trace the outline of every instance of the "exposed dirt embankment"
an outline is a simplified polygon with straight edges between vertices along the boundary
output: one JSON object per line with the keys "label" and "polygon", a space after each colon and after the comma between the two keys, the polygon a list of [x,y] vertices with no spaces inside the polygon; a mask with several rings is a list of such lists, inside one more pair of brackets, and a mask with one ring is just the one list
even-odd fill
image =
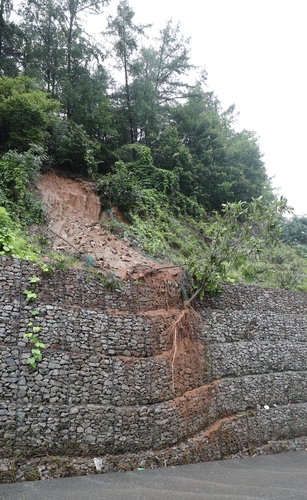
{"label": "exposed dirt embankment", "polygon": [[52,232],[53,239],[52,250],[65,250],[73,253],[75,248],[83,254],[92,257],[97,265],[105,269],[114,270],[122,278],[133,272],[136,276],[146,269],[162,267],[164,266],[136,252],[127,239],[119,239],[107,230],[107,224],[110,220],[108,214],[101,209],[100,202],[93,183],[86,182],[80,179],[74,179],[53,173],[43,174],[37,183],[43,200],[46,205],[50,220],[49,228],[63,238],[56,237]]}
{"label": "exposed dirt embankment", "polygon": [[41,192],[44,202],[48,205],[48,210],[52,218],[56,219],[65,218],[82,218],[85,222],[92,223],[98,222],[101,209],[99,199],[95,191],[93,184],[85,182],[79,179],[75,180],[70,178],[51,173],[41,176],[38,182],[38,186]]}

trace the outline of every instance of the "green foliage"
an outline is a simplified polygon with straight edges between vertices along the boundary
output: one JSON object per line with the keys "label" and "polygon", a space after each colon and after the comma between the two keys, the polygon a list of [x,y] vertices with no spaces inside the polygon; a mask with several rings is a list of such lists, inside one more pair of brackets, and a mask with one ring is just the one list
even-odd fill
{"label": "green foliage", "polygon": [[188,259],[186,269],[193,278],[196,291],[193,297],[201,295],[206,291],[214,291],[218,290],[220,283],[228,278],[229,267],[237,269],[246,264],[247,258],[258,257],[263,253],[266,248],[272,248],[279,244],[280,238],[282,213],[289,210],[286,200],[282,198],[272,204],[266,204],[259,197],[250,203],[242,202],[225,204],[221,214],[215,212],[215,220],[208,225],[205,235],[207,242],[207,248],[203,254],[195,255]]}
{"label": "green foliage", "polygon": [[247,201],[257,197],[262,196],[267,200],[270,196],[271,192],[265,168],[260,151],[256,134],[246,130],[242,130],[244,131],[232,134],[227,146],[227,168],[225,169],[231,188],[230,196],[235,200],[241,199]]}
{"label": "green foliage", "polygon": [[1,0],[0,5],[0,74],[4,74],[10,76],[16,76],[18,73],[18,57],[19,55],[16,50],[20,43],[21,31],[15,23],[10,21],[10,17],[13,6],[12,0]]}
{"label": "green foliage", "polygon": [[153,189],[142,190],[143,197],[137,211],[130,215],[133,225],[127,225],[125,228],[125,235],[132,241],[145,253],[166,262],[173,262],[180,265],[184,265],[187,257],[193,253],[201,252],[204,247],[202,231],[202,223],[198,218],[194,219],[186,214],[179,213],[175,214],[174,208],[170,203],[168,197]]}
{"label": "green foliage", "polygon": [[177,128],[173,126],[168,126],[165,131],[161,134],[160,139],[153,145],[152,150],[153,159],[155,164],[156,165],[163,169],[170,170],[181,169],[181,171],[190,169],[192,160],[190,152],[187,146],[185,146],[179,136]]}
{"label": "green foliage", "polygon": [[[37,295],[33,289],[31,290],[27,290],[26,288],[23,292],[24,295],[26,295],[26,301],[29,302],[34,301],[37,297]],[[29,283],[35,286],[40,280],[40,278],[36,276],[33,276],[28,279]],[[34,329],[37,327],[34,327],[33,330],[35,332],[40,330],[38,330]],[[32,315],[34,316],[33,313]]]}
{"label": "green foliage", "polygon": [[120,290],[121,292],[123,289],[123,282],[113,274],[109,274],[107,275],[100,271],[92,270],[94,269],[88,269],[88,274],[93,276],[98,279],[100,283],[104,286],[110,291]]}
{"label": "green foliage", "polygon": [[305,247],[307,246],[307,216],[299,216],[295,215],[289,219],[284,219],[282,227],[282,231],[281,238],[283,242],[287,244],[292,246],[296,246],[301,245]]}
{"label": "green foliage", "polygon": [[[172,213],[167,211],[167,204],[161,208],[156,210],[151,206],[152,215],[147,215],[145,220],[136,214],[132,215],[133,225],[125,229],[125,235],[132,241],[146,254],[154,257],[162,261],[171,262],[181,265],[184,261],[184,255],[187,250],[185,244],[184,237],[191,236],[189,229],[183,226],[183,222],[175,218]],[[153,211],[159,212],[159,217],[154,218]]]}
{"label": "green foliage", "polygon": [[112,49],[113,56],[116,60],[117,64],[117,69],[123,71],[124,85],[120,87],[117,93],[116,98],[122,111],[122,117],[124,118],[126,131],[125,141],[130,142],[132,145],[137,139],[137,123],[135,123],[135,116],[136,110],[130,81],[132,74],[135,70],[133,57],[137,50],[138,46],[138,37],[146,35],[144,30],[149,26],[144,26],[135,24],[133,19],[135,14],[133,10],[129,5],[128,0],[122,0],[118,3],[116,16],[109,16],[108,21],[108,25],[106,33],[108,39],[112,40],[113,50]]}
{"label": "green foliage", "polygon": [[105,100],[105,90],[107,82],[107,76],[105,71],[99,63],[102,59],[101,51],[86,32],[80,19],[89,14],[98,14],[103,6],[108,4],[108,0],[27,0],[22,3],[21,14],[24,20],[22,27],[24,34],[25,44],[23,57],[25,61],[25,73],[37,79],[45,90],[52,96],[60,100],[63,112],[71,119],[80,124],[83,116],[84,121],[93,125],[96,117],[101,124],[101,115],[99,118],[99,103]]}
{"label": "green foliage", "polygon": [[[169,20],[156,39],[146,41],[146,27],[135,23],[133,10],[126,0],[119,1],[116,15],[108,18],[108,25],[103,44],[122,76],[121,83],[109,75],[103,65],[104,53],[86,33],[83,24],[83,14],[97,14],[109,0],[25,0],[21,7],[22,22],[17,25],[8,21],[12,6],[11,1],[3,0],[0,6],[0,73],[0,110],[0,254],[32,259],[36,258],[35,251],[22,236],[20,227],[42,221],[44,216],[41,204],[35,195],[35,182],[44,164],[86,175],[96,181],[102,203],[107,209],[115,205],[121,208],[133,224],[119,228],[145,252],[158,258],[179,263],[193,276],[196,293],[217,289],[221,280],[233,279],[285,287],[305,289],[307,217],[295,217],[282,223],[282,241],[288,245],[277,246],[280,228],[280,214],[285,208],[284,202],[275,200],[264,166],[256,134],[245,130],[238,132],[234,129],[235,113],[234,105],[224,111],[215,95],[205,89],[207,75],[204,70],[199,81],[191,85],[185,83],[192,67],[189,57],[189,39],[183,38],[178,27]],[[53,254],[43,270],[48,274],[58,269],[66,270],[73,262],[63,255]],[[102,278],[110,289],[118,285],[110,278]],[[35,290],[26,290],[27,301],[34,299]]]}
{"label": "green foliage", "polygon": [[216,212],[209,218],[200,206],[195,202],[198,212],[190,217],[186,205],[180,203],[186,200],[192,203],[191,198],[184,197],[180,190],[179,174],[175,167],[173,171],[155,167],[148,147],[137,145],[130,145],[121,149],[119,153],[126,163],[122,160],[116,164],[117,170],[100,180],[100,190],[104,189],[105,197],[110,206],[113,203],[129,212],[134,225],[125,227],[125,234],[145,252],[157,258],[170,260],[183,266],[193,278],[195,288],[200,295],[206,291],[216,291],[223,280],[230,279],[230,272],[243,267],[251,257],[258,257],[269,247],[278,244],[281,228],[282,212],[287,210],[286,201],[282,199],[269,203],[258,198],[249,203],[243,202],[225,204],[221,213]]}
{"label": "green foliage", "polygon": [[47,263],[41,263],[41,269],[45,275],[50,275],[54,274],[57,269],[64,272],[68,271],[69,267],[76,266],[77,260],[75,256],[70,255],[66,255],[62,253],[58,252],[48,252]]}
{"label": "green foliage", "polygon": [[29,282],[32,284],[34,284],[40,281],[40,278],[36,276],[33,276],[29,278]]}
{"label": "green foliage", "polygon": [[183,105],[174,107],[171,114],[180,138],[183,144],[188,150],[190,154],[190,161],[185,163],[181,178],[181,189],[186,196],[195,197],[198,202],[208,210],[220,210],[222,205],[227,202],[249,201],[263,195],[269,200],[271,190],[255,134],[247,131],[236,133],[231,126],[234,119],[234,106],[223,112],[219,102],[214,94],[203,91],[201,87],[196,87],[195,92]]}
{"label": "green foliage", "polygon": [[12,220],[5,208],[0,206],[0,255],[6,255],[24,259],[34,261],[38,259],[37,252],[26,240],[21,234],[20,228],[16,222]]}
{"label": "green foliage", "polygon": [[281,214],[287,207],[284,199],[272,205],[264,203],[261,199],[255,200],[250,204],[245,203],[229,204],[224,207],[224,212],[200,218],[175,215],[166,198],[162,198],[156,191],[147,191],[148,198],[142,210],[143,217],[136,213],[132,215],[133,226],[125,226],[125,235],[145,253],[164,261],[181,265],[194,280],[194,290],[201,294],[205,291],[217,291],[222,281],[254,283],[264,286],[286,288],[307,291],[307,255],[300,247],[292,248],[279,242],[282,220]]}
{"label": "green foliage", "polygon": [[[97,185],[103,205],[110,208],[113,204],[121,208],[126,212],[132,213],[142,213],[147,212],[146,206],[150,206],[151,202],[150,198],[154,190],[162,199],[167,195],[169,199],[174,200],[174,205],[193,205],[193,201],[185,198],[180,192],[180,170],[176,168],[172,171],[156,167],[153,163],[151,151],[148,147],[137,144],[122,147],[118,152],[119,156],[126,160],[126,164],[122,159],[116,163],[111,172],[105,176],[99,178]],[[127,161],[130,159],[134,158],[134,161]]]}
{"label": "green foliage", "polygon": [[47,94],[39,89],[32,79],[23,76],[19,76],[15,78],[10,78],[0,77],[0,152],[4,153],[9,150],[16,150],[20,152],[27,151],[31,144],[43,144],[46,138],[47,128],[51,126],[55,118],[54,112],[59,108],[58,103],[48,98]]}
{"label": "green foliage", "polygon": [[[33,348],[31,350],[31,355],[27,359],[27,364],[29,364],[31,368],[35,369],[37,366],[37,362],[42,361],[42,354],[41,349],[45,348],[45,344],[38,339],[37,335],[40,331],[40,327],[35,325],[31,320],[27,326],[31,330],[24,334],[24,338],[29,340],[33,344]],[[26,301],[30,302],[34,301],[37,297],[37,295],[33,289],[29,290],[25,289],[23,293],[26,297]],[[34,289],[36,285],[40,280],[40,278],[36,276],[31,276],[28,280],[33,286]],[[39,309],[31,310],[31,315],[33,318],[33,322],[39,315]]]}
{"label": "green foliage", "polygon": [[130,77],[131,81],[130,88],[130,123],[133,133],[133,141],[144,143],[148,146],[154,145],[169,119],[169,109],[188,93],[189,87],[184,81],[184,77],[193,68],[189,60],[189,44],[190,40],[183,37],[180,32],[179,25],[174,25],[171,20],[166,23],[165,29],[160,30],[159,35],[150,46],[141,48],[135,58],[131,66]]}
{"label": "green foliage", "polygon": [[16,151],[9,151],[3,155],[0,161],[0,204],[4,206],[11,214],[14,214],[14,218],[26,223],[40,222],[43,218],[44,214],[44,210],[41,202],[33,194],[36,184],[36,180],[43,164],[47,159],[41,147],[33,145],[30,150],[20,154]]}
{"label": "green foliage", "polygon": [[307,256],[306,252],[302,252],[300,247],[292,247],[282,243],[275,248],[265,248],[261,256],[257,258],[251,258],[247,257],[246,262],[240,269],[229,269],[228,276],[236,282],[257,284],[262,286],[297,290],[307,292]]}
{"label": "green foliage", "polygon": [[90,139],[83,126],[77,124],[71,120],[64,118],[57,121],[50,134],[48,145],[48,152],[55,165],[63,169],[90,175],[94,176],[98,169],[98,165],[96,157],[98,153],[98,145]]}
{"label": "green foliage", "polygon": [[33,326],[33,322],[29,322],[27,327],[31,327],[31,331],[24,334],[24,338],[29,340],[33,345],[34,346],[31,350],[31,352],[32,356],[28,357],[27,360],[27,364],[29,364],[31,368],[35,369],[37,366],[37,362],[42,360],[42,353],[40,349],[45,348],[45,344],[39,341],[38,337],[34,334],[39,332],[41,327]]}
{"label": "green foliage", "polygon": [[[86,35],[82,18],[82,14],[97,14],[108,0],[74,0],[56,1],[26,0],[21,7],[23,21],[20,25],[22,38],[14,52],[21,55],[19,65],[24,76],[0,79],[0,150],[28,151],[30,143],[43,144],[56,167],[88,175],[95,180],[98,172],[113,175],[101,182],[102,192],[125,210],[135,210],[142,199],[142,189],[155,189],[168,196],[175,211],[196,215],[200,206],[208,211],[221,209],[222,204],[231,201],[249,201],[260,196],[273,200],[272,194],[255,134],[247,131],[235,132],[233,125],[235,119],[233,106],[224,112],[214,93],[205,91],[206,75],[204,70],[199,81],[188,86],[186,78],[193,67],[189,58],[189,40],[183,37],[178,26],[169,21],[156,38],[146,42],[146,27],[135,23],[135,13],[126,0],[120,1],[115,15],[109,17],[104,41],[108,46],[109,55],[122,75],[122,82],[111,81],[103,64],[104,55],[96,43]],[[111,179],[120,182],[120,194],[116,195]],[[35,82],[25,75],[32,76],[47,93],[40,90]],[[124,158],[128,151],[128,143],[132,146],[129,159]],[[118,164],[115,160],[124,162],[125,166]],[[121,149],[116,159],[118,145]],[[151,149],[141,149],[145,145]]]}
{"label": "green foliage", "polygon": [[26,301],[29,302],[30,302],[36,299],[37,298],[37,294],[32,290],[27,290],[26,288],[23,292],[24,295],[26,295]]}
{"label": "green foliage", "polygon": [[129,171],[124,162],[120,161],[115,163],[112,172],[103,177],[100,178],[97,183],[97,188],[102,203],[106,208],[110,208],[114,204],[128,212],[141,200],[141,192],[136,182],[133,172]]}

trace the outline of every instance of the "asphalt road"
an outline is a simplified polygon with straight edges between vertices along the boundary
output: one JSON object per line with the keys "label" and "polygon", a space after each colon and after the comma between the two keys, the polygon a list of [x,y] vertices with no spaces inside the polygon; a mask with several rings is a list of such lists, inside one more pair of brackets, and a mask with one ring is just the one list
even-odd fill
{"label": "asphalt road", "polygon": [[0,485],[0,500],[7,500],[254,500],[258,499],[273,500],[307,500],[307,451],[301,452],[292,452],[276,455],[195,464],[159,469],[107,474],[41,481]]}

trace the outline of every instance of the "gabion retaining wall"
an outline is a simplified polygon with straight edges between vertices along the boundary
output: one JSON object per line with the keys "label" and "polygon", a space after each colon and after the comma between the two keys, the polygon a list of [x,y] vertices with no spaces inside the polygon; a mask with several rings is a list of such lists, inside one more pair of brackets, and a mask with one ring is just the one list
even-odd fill
{"label": "gabion retaining wall", "polygon": [[[0,457],[11,457],[19,453],[29,456],[40,454],[80,456],[118,456],[131,453],[140,454],[152,449],[159,454],[184,447],[186,456],[190,445],[194,461],[236,452],[243,447],[307,435],[307,339],[306,314],[307,298],[306,294],[248,286],[224,286],[223,293],[216,297],[207,296],[196,308],[201,320],[195,321],[191,342],[195,348],[194,356],[185,343],[175,359],[174,338],[169,328],[183,306],[179,285],[172,277],[158,281],[152,276],[138,282],[127,280],[122,288],[110,292],[92,275],[83,270],[56,271],[52,276],[44,276],[41,270],[25,262],[2,257],[0,263]],[[35,371],[26,364],[31,347],[24,337],[29,321],[33,321],[32,309],[40,311],[34,323],[40,327],[39,338],[46,346],[43,357]],[[203,442],[201,436],[218,421],[223,421],[219,429],[224,437],[217,453],[215,437],[211,452],[209,438],[195,450],[195,443]],[[41,277],[36,286],[37,299],[28,305],[22,292],[30,287],[29,278],[34,275]]]}

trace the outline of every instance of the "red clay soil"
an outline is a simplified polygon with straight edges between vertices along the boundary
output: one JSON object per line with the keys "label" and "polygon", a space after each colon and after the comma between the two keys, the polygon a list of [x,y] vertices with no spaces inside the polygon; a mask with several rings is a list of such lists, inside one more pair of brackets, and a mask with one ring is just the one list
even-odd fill
{"label": "red clay soil", "polygon": [[[52,250],[74,252],[74,247],[83,254],[92,257],[97,265],[104,269],[116,272],[119,277],[124,278],[132,273],[135,278],[141,277],[147,270],[166,266],[136,252],[127,239],[120,239],[109,232],[107,228],[110,221],[108,214],[101,209],[100,202],[93,183],[87,182],[80,179],[74,179],[54,173],[42,174],[38,182],[38,187],[50,218],[49,228],[70,243],[70,245],[60,238],[51,233],[54,238]],[[168,271],[174,275],[178,274],[179,268]],[[115,208],[115,216],[120,217]]]}
{"label": "red clay soil", "polygon": [[[100,202],[93,183],[58,175],[54,173],[46,173],[38,180],[38,187],[50,218],[49,228],[63,238],[50,233],[54,238],[52,245],[52,250],[59,250],[74,253],[76,249],[86,256],[91,256],[95,262],[102,270],[110,270],[123,279],[131,276],[140,282],[144,279],[151,292],[153,302],[159,308],[151,310],[140,311],[139,314],[153,317],[158,316],[170,319],[165,328],[173,346],[165,355],[171,361],[174,378],[188,361],[194,367],[195,371],[199,371],[199,347],[192,342],[190,317],[194,312],[190,309],[182,309],[183,305],[180,289],[181,269],[170,264],[161,264],[142,255],[133,249],[127,239],[119,239],[108,230],[109,215],[101,209]],[[116,219],[120,221],[120,212],[115,210]],[[113,310],[107,312],[115,314],[127,313]]]}

